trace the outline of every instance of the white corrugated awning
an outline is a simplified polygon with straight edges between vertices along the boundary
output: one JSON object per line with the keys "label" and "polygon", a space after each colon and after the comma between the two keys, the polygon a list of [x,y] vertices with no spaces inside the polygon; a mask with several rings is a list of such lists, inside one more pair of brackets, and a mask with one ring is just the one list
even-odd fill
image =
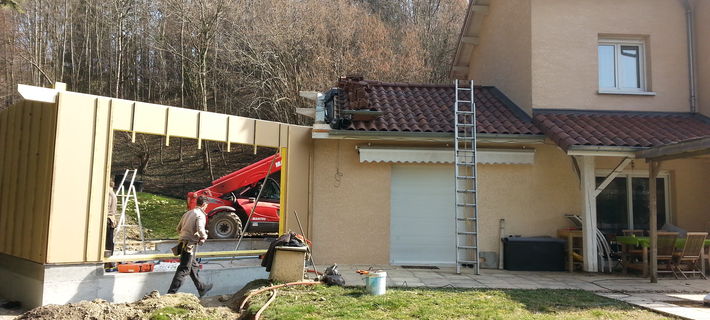
{"label": "white corrugated awning", "polygon": [[[380,147],[360,146],[359,149],[360,162],[410,163],[454,163],[454,153],[453,149],[447,148],[422,148],[400,147]],[[477,151],[478,159],[478,163],[483,164],[534,164],[534,149],[497,149],[479,148]]]}

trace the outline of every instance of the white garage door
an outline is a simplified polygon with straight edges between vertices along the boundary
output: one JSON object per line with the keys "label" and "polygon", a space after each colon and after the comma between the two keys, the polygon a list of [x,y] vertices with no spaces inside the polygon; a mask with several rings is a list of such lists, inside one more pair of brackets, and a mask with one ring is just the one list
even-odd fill
{"label": "white garage door", "polygon": [[390,261],[393,265],[455,265],[455,258],[454,189],[453,174],[453,166],[429,165],[396,165],[392,167],[391,198],[391,218]]}

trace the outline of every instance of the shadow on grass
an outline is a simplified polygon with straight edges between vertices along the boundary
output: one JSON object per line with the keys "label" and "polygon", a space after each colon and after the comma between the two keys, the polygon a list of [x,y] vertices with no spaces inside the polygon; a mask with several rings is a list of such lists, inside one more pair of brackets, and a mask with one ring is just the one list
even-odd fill
{"label": "shadow on grass", "polygon": [[[390,288],[389,291],[394,292],[400,291],[404,292],[414,290],[427,295],[435,296],[451,294],[482,293],[488,296],[494,296],[512,302],[517,305],[532,313],[555,313],[581,311],[596,309],[600,309],[614,311],[631,311],[639,309],[629,304],[600,296],[588,291],[568,289],[480,289],[448,288]],[[356,298],[364,296],[370,296],[363,290],[356,287],[350,287],[353,291],[348,292],[347,295]]]}
{"label": "shadow on grass", "polygon": [[[359,298],[368,294],[363,290],[361,291],[350,291],[345,294],[345,296],[351,297],[354,298]],[[352,287],[353,289],[358,287]]]}
{"label": "shadow on grass", "polygon": [[530,312],[539,313],[593,309],[610,309],[622,311],[627,311],[636,309],[632,305],[611,299],[599,296],[587,291],[579,290],[557,289],[537,289],[533,290],[506,290],[505,293],[509,299],[520,303]]}

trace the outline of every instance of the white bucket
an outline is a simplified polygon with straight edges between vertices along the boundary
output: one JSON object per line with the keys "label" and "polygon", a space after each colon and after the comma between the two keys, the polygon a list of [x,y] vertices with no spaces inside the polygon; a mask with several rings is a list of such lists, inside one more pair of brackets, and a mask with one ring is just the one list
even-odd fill
{"label": "white bucket", "polygon": [[387,275],[386,272],[379,271],[377,272],[373,272],[369,273],[365,279],[366,285],[366,290],[369,294],[376,295],[382,295],[386,293],[386,279]]}

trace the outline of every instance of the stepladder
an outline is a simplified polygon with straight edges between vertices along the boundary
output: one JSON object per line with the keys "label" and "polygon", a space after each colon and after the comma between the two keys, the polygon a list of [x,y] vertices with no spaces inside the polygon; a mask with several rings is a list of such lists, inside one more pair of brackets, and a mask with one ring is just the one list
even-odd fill
{"label": "stepladder", "polygon": [[455,80],[454,125],[455,204],[456,272],[460,274],[463,267],[471,267],[476,275],[480,273],[478,233],[478,199],[477,195],[478,187],[476,139],[477,135],[476,112],[474,96],[475,92],[473,81],[465,81]]}
{"label": "stepladder", "polygon": [[[118,205],[120,208],[120,216],[116,230],[115,235],[122,234],[122,252],[125,256],[127,249],[127,227],[138,226],[140,241],[142,252],[146,252],[146,247],[145,240],[141,217],[139,202],[135,185],[137,173],[137,169],[126,169],[122,179],[116,191],[116,195],[118,200]],[[136,217],[135,220],[135,224],[128,224],[127,210],[133,203],[133,210]],[[126,181],[129,181],[127,188],[126,186]],[[129,176],[130,174],[130,180],[127,180]]]}

